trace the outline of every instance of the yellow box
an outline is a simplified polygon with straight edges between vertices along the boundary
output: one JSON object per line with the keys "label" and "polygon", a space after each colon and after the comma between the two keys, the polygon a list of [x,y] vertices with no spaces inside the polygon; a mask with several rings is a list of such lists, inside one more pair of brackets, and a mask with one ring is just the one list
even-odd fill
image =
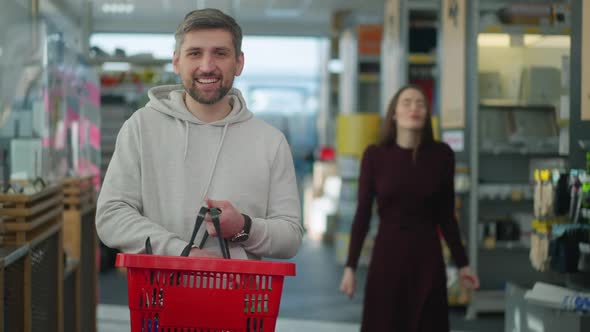
{"label": "yellow box", "polygon": [[350,114],[340,114],[337,119],[337,142],[336,146],[338,154],[354,156],[360,159],[367,146],[378,141],[380,132],[381,118],[379,114],[375,113],[354,113]]}

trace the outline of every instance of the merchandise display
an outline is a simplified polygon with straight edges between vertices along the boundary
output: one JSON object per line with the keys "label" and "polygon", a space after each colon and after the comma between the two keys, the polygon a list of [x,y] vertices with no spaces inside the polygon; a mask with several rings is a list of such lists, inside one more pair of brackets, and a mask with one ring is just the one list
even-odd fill
{"label": "merchandise display", "polygon": [[[571,22],[569,5],[554,6],[550,3],[512,2],[499,4],[494,8],[482,8],[481,3],[471,15],[480,15],[475,20],[479,31],[468,43],[468,88],[468,107],[478,109],[471,118],[468,156],[473,173],[470,181],[477,181],[473,196],[469,192],[469,259],[477,266],[482,288],[473,294],[467,314],[467,318],[474,318],[480,313],[498,313],[506,311],[506,319],[512,315],[509,311],[507,285],[514,284],[526,287],[539,280],[558,280],[564,277],[549,272],[549,263],[540,253],[549,251],[550,240],[537,230],[536,214],[552,208],[550,200],[541,202],[537,199],[543,188],[534,188],[533,169],[566,168],[571,150],[568,145],[569,137],[569,69]],[[525,325],[507,321],[505,330],[520,329]],[[504,267],[501,274],[496,272],[499,263]],[[526,327],[521,331],[532,331]]]}
{"label": "merchandise display", "polygon": [[530,258],[532,266],[539,271],[551,270],[562,273],[576,273],[589,270],[587,263],[587,249],[590,244],[590,178],[584,170],[572,170],[568,171],[543,169],[544,170],[535,170],[535,190],[533,232],[531,236],[531,243]]}

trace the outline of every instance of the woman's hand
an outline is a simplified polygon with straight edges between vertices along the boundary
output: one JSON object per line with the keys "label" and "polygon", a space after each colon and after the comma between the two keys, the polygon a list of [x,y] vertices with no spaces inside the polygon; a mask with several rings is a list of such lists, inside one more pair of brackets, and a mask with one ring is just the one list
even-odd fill
{"label": "woman's hand", "polygon": [[340,291],[347,295],[348,297],[352,299],[355,292],[356,286],[356,278],[354,269],[350,267],[346,267],[343,274],[342,280],[340,286]]}
{"label": "woman's hand", "polygon": [[473,272],[469,266],[465,266],[459,270],[459,276],[461,284],[464,288],[472,290],[478,289],[480,286],[480,282],[478,276]]}

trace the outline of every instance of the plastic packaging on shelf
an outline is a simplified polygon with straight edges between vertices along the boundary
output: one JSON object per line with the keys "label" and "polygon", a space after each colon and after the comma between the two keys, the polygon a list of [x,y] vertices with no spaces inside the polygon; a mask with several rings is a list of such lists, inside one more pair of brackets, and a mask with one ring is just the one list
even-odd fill
{"label": "plastic packaging on shelf", "polygon": [[531,303],[544,306],[571,311],[590,312],[590,293],[577,292],[573,290],[541,282],[536,282],[533,289],[525,293],[525,299]]}

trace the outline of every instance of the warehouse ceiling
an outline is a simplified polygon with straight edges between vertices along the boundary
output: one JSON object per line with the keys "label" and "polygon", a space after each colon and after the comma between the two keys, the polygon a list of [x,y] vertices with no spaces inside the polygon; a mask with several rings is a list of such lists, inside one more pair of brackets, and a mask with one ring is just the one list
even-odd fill
{"label": "warehouse ceiling", "polygon": [[93,0],[92,8],[93,26],[92,30],[98,32],[158,32],[169,33],[174,30],[185,14],[191,10],[210,7],[220,9],[236,18],[242,26],[245,34],[288,35],[328,35],[332,14],[339,10],[351,9],[360,11],[379,20],[384,6],[383,0]]}
{"label": "warehouse ceiling", "polygon": [[[14,0],[19,2],[38,1],[51,2],[72,18],[91,17],[91,24],[90,28],[92,32],[167,33],[173,32],[185,14],[192,10],[202,8],[218,8],[235,17],[241,25],[246,35],[280,35],[325,36],[330,35],[331,20],[336,12],[350,10],[356,12],[360,21],[381,22],[383,13],[385,0]],[[407,0],[408,6],[413,10],[423,10],[438,13],[442,0]],[[480,0],[480,9],[496,9],[511,2],[507,0]],[[519,0],[519,2],[541,2],[547,0]]]}

